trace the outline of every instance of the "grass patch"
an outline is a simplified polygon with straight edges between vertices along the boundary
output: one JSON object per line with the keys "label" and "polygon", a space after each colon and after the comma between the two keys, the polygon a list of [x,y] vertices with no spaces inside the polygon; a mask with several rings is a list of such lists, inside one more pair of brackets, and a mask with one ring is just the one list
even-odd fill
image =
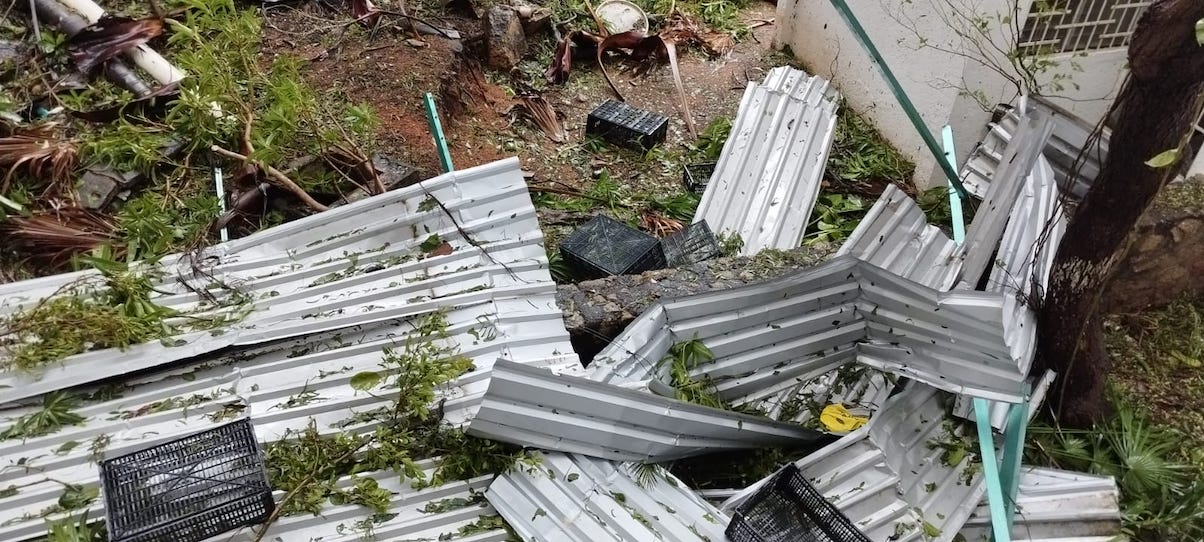
{"label": "grass patch", "polygon": [[1114,416],[1090,430],[1074,431],[1036,423],[1030,430],[1029,459],[1041,464],[1115,476],[1121,491],[1121,504],[1126,534],[1140,541],[1192,541],[1204,539],[1204,482],[1201,478],[1204,459],[1204,306],[1199,299],[1183,298],[1162,309],[1141,314],[1108,317],[1105,324],[1105,342],[1114,367],[1110,373]]}
{"label": "grass patch", "polygon": [[1137,540],[1148,541],[1190,541],[1204,539],[1204,481],[1200,480],[1198,466],[1177,459],[1184,434],[1172,428],[1153,424],[1139,405],[1120,395],[1114,395],[1115,416],[1089,430],[1074,430],[1039,424],[1030,427],[1026,454],[1032,463],[1066,469],[1114,476],[1121,493],[1120,503],[1125,534]]}
{"label": "grass patch", "polygon": [[1204,467],[1204,300],[1185,298],[1176,301],[1163,309],[1142,314],[1108,318],[1105,325],[1106,344],[1113,362],[1111,377],[1119,392],[1129,401],[1146,406],[1154,423],[1175,428],[1183,433],[1185,441],[1177,451],[1177,458]]}

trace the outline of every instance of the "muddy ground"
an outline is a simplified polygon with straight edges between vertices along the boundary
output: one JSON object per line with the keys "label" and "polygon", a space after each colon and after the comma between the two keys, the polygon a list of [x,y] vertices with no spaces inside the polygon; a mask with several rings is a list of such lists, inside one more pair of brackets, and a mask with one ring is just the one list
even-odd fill
{"label": "muddy ground", "polygon": [[[614,96],[594,62],[575,60],[569,82],[562,86],[549,86],[542,80],[556,43],[550,30],[529,41],[526,59],[508,73],[486,70],[483,97],[472,110],[444,121],[454,166],[461,169],[517,154],[532,184],[563,183],[580,188],[604,168],[622,184],[642,190],[655,189],[669,194],[681,190],[679,165],[675,159],[692,141],[681,118],[675,87],[668,66],[659,66],[641,75],[618,59],[608,62],[608,69],[629,104],[670,116],[669,136],[665,144],[654,159],[611,147],[588,149],[583,146],[586,115],[598,104]],[[318,90],[342,90],[354,100],[370,104],[378,116],[377,151],[399,156],[431,175],[439,168],[422,103],[424,93],[440,94],[441,82],[449,80],[471,86],[471,69],[456,62],[454,50],[462,47],[465,59],[483,59],[483,22],[462,17],[442,21],[456,26],[464,38],[457,43],[438,36],[421,36],[422,46],[394,33],[370,33],[357,28],[315,26],[315,18],[329,17],[329,12],[316,4],[267,11],[264,55],[291,54],[312,60],[303,77]],[[692,117],[700,130],[717,117],[734,117],[747,80],[760,80],[769,67],[783,63],[783,57],[770,49],[774,25],[761,24],[724,56],[714,59],[697,50],[682,49],[680,63]],[[526,85],[537,88],[562,116],[570,140],[556,144],[528,121],[510,113],[514,94]],[[774,5],[760,1],[740,14],[751,25],[774,18]]]}

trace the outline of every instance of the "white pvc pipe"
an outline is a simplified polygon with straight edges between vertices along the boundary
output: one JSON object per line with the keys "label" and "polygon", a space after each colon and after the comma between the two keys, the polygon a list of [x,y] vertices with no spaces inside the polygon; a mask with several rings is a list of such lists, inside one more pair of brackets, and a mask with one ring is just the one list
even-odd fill
{"label": "white pvc pipe", "polygon": [[[128,58],[162,85],[176,83],[185,77],[186,73],[177,68],[146,44],[143,44],[125,53]],[[105,13],[104,9],[91,0],[58,0],[65,6],[81,15],[91,24],[98,22]]]}

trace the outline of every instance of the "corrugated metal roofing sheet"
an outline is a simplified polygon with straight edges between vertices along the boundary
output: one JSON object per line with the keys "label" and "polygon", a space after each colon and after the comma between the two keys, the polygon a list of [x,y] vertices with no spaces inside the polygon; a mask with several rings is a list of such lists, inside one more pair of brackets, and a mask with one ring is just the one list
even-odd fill
{"label": "corrugated metal roofing sheet", "polygon": [[958,245],[937,227],[929,224],[923,210],[897,186],[889,184],[882,194],[838,251],[838,255],[848,254],[931,288],[943,291],[951,289],[959,276],[963,255]]}
{"label": "corrugated metal roofing sheet", "polygon": [[1042,159],[1041,152],[1053,128],[1053,117],[1041,111],[1033,111],[1021,118],[1017,132],[1004,151],[1001,166],[995,171],[985,197],[979,205],[973,221],[967,226],[961,280],[968,283],[973,287],[992,266],[994,252],[1004,232],[1010,216],[1028,177],[1033,173],[1035,167]]}
{"label": "corrugated metal roofing sheet", "polygon": [[[945,404],[952,398],[924,384],[915,384],[889,399],[877,415],[868,425],[813,453],[795,463],[813,486],[838,508],[871,540],[907,542],[924,540],[949,541],[955,537],[959,528],[973,512],[984,491],[980,476],[971,464],[971,453],[945,455],[948,447],[964,447],[972,453],[971,443],[962,437],[960,428],[945,421]],[[723,503],[720,510],[731,511],[755,492],[766,480],[761,480]]]}
{"label": "corrugated metal roofing sheet", "polygon": [[716,234],[738,234],[743,241],[742,255],[751,255],[767,248],[787,249],[797,247],[801,241],[817,196],[834,134],[839,95],[825,80],[788,67],[779,67],[771,70],[763,84],[749,83],[727,141],[695,215],[695,221],[705,220]]}
{"label": "corrugated metal roofing sheet", "polygon": [[[283,517],[274,522],[263,539],[282,541],[361,542],[367,540],[443,540],[461,542],[503,542],[510,539],[505,530],[481,519],[499,515],[481,496],[494,477],[488,475],[418,490],[413,488],[409,480],[392,472],[378,472],[358,476],[376,479],[380,488],[394,493],[388,507],[390,511],[384,517],[374,516],[362,506],[351,504],[326,506],[320,516],[302,515]],[[232,533],[227,533],[211,538],[208,542],[252,542],[257,533],[248,527]],[[428,479],[435,471],[435,460],[418,462]],[[347,489],[354,484],[355,478],[345,477],[336,484],[340,489]],[[283,496],[283,492],[276,492],[274,498],[278,503]]]}
{"label": "corrugated metal roofing sheet", "polygon": [[816,267],[763,283],[658,303],[633,322],[626,331],[596,357],[588,370],[594,379],[637,386],[658,376],[654,366],[673,343],[697,338],[709,347],[716,359],[697,368],[692,375],[711,379],[722,399],[737,403],[749,403],[814,378],[852,361],[919,380],[949,391],[1011,402],[1021,401],[1020,387],[1032,359],[1006,342],[1002,322],[1011,320],[1017,307],[1000,294],[981,292],[939,292],[848,256],[841,256]]}
{"label": "corrugated metal roofing sheet", "polygon": [[663,468],[653,465],[640,466],[606,461],[575,454],[546,453],[533,455],[541,460],[534,466],[521,463],[509,472],[500,475],[489,487],[486,497],[523,540],[578,542],[628,542],[662,540],[668,542],[722,542],[729,518],[689,489],[686,485]]}
{"label": "corrugated metal roofing sheet", "polygon": [[[474,248],[453,231],[431,227],[455,247],[454,253],[375,269],[376,254],[411,245],[412,229],[388,226],[426,198],[422,187],[413,187],[344,207],[362,219],[328,220],[325,231],[288,225],[260,233],[256,243],[244,242],[237,251],[225,245],[215,250],[229,265],[217,268],[226,278],[246,276],[253,287],[278,289],[281,294],[260,299],[264,313],[273,313],[275,301],[293,305],[316,299],[327,312],[347,298],[346,306],[379,305],[391,309],[326,318],[312,330],[290,320],[281,325],[286,337],[255,345],[227,349],[130,375],[100,373],[100,367],[81,377],[62,376],[59,384],[120,376],[112,385],[70,388],[72,395],[89,398],[75,411],[87,420],[35,439],[0,441],[0,487],[17,486],[17,493],[0,498],[0,540],[21,540],[45,534],[42,512],[56,503],[65,483],[96,484],[98,457],[124,454],[244,416],[253,419],[260,441],[274,442],[313,423],[322,434],[373,429],[369,426],[346,426],[347,418],[380,405],[383,400],[351,389],[348,381],[357,372],[378,369],[384,350],[423,337],[414,331],[418,319],[439,310],[448,322],[446,343],[473,360],[475,369],[440,389],[446,420],[462,424],[472,415],[487,387],[490,367],[500,357],[540,366],[579,367],[565,331],[541,244],[542,238],[516,160],[508,160],[426,181],[425,188],[438,195],[482,247]],[[338,288],[308,286],[330,268],[347,270],[354,262],[373,270],[338,280]],[[439,516],[405,532],[423,536],[444,527]],[[308,238],[323,239],[321,252],[293,250]],[[38,408],[32,406],[1,411],[8,423]],[[434,226],[440,221],[428,212],[419,212]],[[402,235],[402,241],[385,245],[393,235]],[[450,515],[444,519],[460,521],[468,516]],[[325,257],[334,265],[312,262]],[[124,354],[106,350],[115,360]],[[352,513],[340,508],[339,517]]]}
{"label": "corrugated metal roofing sheet", "polygon": [[[250,299],[249,314],[218,332],[194,331],[164,341],[78,354],[35,375],[6,371],[0,375],[0,404],[197,356],[231,346],[249,345],[420,314],[445,306],[491,299],[500,288],[510,297],[554,293],[554,285],[548,280],[542,238],[516,158],[448,174],[412,187],[328,211],[207,250],[194,260],[186,255],[166,258],[158,288],[171,293],[153,296],[155,303],[184,312],[230,312],[241,308],[214,307],[193,291],[222,283],[230,288],[210,290],[216,297],[231,297],[233,287]],[[0,286],[0,306],[9,311],[29,306],[88,273],[78,273]],[[450,255],[426,257],[418,245],[435,235],[453,247]],[[427,200],[431,195],[444,203],[455,222],[438,206]],[[205,276],[194,271],[193,261],[206,270]],[[466,241],[461,229],[473,239]]]}
{"label": "corrugated metal roofing sheet", "polygon": [[[1023,467],[1020,476],[1016,518],[1012,533],[1012,540],[1018,542],[1112,542],[1125,539],[1121,535],[1121,514],[1119,508],[1119,492],[1113,477],[1033,467]],[[960,531],[968,542],[987,542],[991,539],[990,512],[987,504],[983,501]]]}
{"label": "corrugated metal roofing sheet", "polygon": [[660,462],[709,452],[814,442],[824,435],[794,424],[775,421],[767,418],[712,408],[577,377],[557,374],[550,370],[499,360],[493,367],[488,389],[475,417],[468,426],[468,434],[540,449],[583,454],[611,460]]}
{"label": "corrugated metal roofing sheet", "polygon": [[[1029,104],[1032,109],[1044,111],[1054,117],[1054,126],[1050,137],[1044,145],[1043,154],[1050,161],[1057,182],[1064,192],[1079,198],[1083,197],[1093,181],[1098,175],[1109,146],[1110,133],[1105,131],[1098,143],[1088,148],[1088,143],[1095,128],[1073,114],[1054,106],[1039,98],[1029,98]],[[1006,147],[1019,126],[1020,117],[1015,108],[1010,107],[997,122],[988,124],[986,134],[971,154],[961,172],[963,183],[972,194],[981,197],[986,194],[989,185],[999,165]]]}

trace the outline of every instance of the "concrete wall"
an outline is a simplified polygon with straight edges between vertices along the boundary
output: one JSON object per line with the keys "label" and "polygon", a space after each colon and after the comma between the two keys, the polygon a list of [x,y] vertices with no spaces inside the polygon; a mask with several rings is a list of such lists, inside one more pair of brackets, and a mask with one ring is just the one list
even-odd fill
{"label": "concrete wall", "polygon": [[[848,3],[921,114],[929,130],[938,136],[945,123],[953,127],[959,164],[963,162],[983,132],[990,115],[977,100],[964,94],[959,88],[978,90],[989,103],[1012,102],[1018,91],[1007,79],[976,61],[936,49],[965,50],[965,46],[946,22],[934,14],[934,2],[947,2],[951,0],[916,0],[907,3],[894,0],[855,0]],[[873,118],[885,137],[917,163],[915,180],[920,187],[945,182],[936,162],[859,42],[828,0],[779,0],[777,10],[778,31],[775,46],[789,46],[795,56],[819,75],[832,79],[852,108]],[[1123,49],[1081,57],[1066,56],[1059,68],[1071,74],[1079,88],[1068,87],[1061,92],[1065,97],[1053,99],[1058,105],[1084,116],[1093,123],[1102,117],[1116,91],[1124,58]],[[1008,13],[1013,0],[976,0],[974,9],[983,14]],[[993,38],[996,43],[1011,43],[1014,39],[1001,24]],[[1069,61],[1074,60],[1082,70],[1076,70]],[[919,47],[921,36],[929,46]],[[1022,11],[1019,20],[1028,14]]]}

